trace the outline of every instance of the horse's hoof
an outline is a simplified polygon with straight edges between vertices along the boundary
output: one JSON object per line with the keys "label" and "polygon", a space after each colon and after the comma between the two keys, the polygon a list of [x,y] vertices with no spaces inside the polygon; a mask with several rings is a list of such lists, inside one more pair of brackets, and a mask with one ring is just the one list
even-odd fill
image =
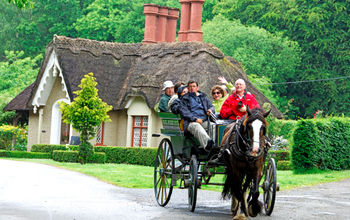
{"label": "horse's hoof", "polygon": [[235,216],[234,215],[233,220],[247,220],[248,219],[245,215],[241,214],[239,215]]}
{"label": "horse's hoof", "polygon": [[238,208],[238,200],[237,200],[234,198],[232,198],[231,209],[231,210],[233,214],[233,216],[235,216],[237,212]]}
{"label": "horse's hoof", "polygon": [[248,211],[249,216],[254,217],[258,216],[257,215],[257,213],[254,213],[253,208],[253,207],[254,206],[250,205],[249,204]]}
{"label": "horse's hoof", "polygon": [[255,202],[249,202],[248,208],[248,212],[249,216],[254,217],[255,217],[259,214],[261,214],[263,207],[263,203],[258,200]]}

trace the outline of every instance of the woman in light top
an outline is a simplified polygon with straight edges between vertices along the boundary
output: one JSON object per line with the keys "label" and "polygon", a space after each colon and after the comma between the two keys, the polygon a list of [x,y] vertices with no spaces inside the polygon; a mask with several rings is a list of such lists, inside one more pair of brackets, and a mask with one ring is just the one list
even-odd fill
{"label": "woman in light top", "polygon": [[226,87],[230,92],[234,91],[235,87],[231,84],[233,83],[228,83],[226,79],[222,76],[219,76],[218,78],[220,82],[221,83],[225,85],[217,85],[213,86],[211,92],[213,99],[213,100],[212,104],[214,105],[216,114],[217,113],[220,113],[221,107],[230,94],[226,91]]}

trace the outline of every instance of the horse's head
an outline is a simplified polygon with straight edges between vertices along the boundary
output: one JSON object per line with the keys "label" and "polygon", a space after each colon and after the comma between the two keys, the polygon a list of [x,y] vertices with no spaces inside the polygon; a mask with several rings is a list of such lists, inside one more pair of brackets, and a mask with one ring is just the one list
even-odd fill
{"label": "horse's head", "polygon": [[265,112],[262,110],[257,108],[251,110],[247,107],[247,113],[240,127],[240,132],[243,140],[245,151],[248,156],[257,157],[263,154],[265,144],[265,138],[267,123],[265,119],[271,111]]}

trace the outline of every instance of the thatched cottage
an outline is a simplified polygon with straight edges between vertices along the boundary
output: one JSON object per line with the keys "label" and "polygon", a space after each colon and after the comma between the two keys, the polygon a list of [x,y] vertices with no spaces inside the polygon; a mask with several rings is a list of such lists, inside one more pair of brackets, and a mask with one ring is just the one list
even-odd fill
{"label": "thatched cottage", "polygon": [[[160,99],[162,83],[167,80],[186,82],[191,79],[197,80],[201,91],[210,94],[211,87],[218,83],[218,76],[223,76],[230,81],[234,82],[237,78],[243,78],[247,83],[247,90],[254,93],[260,105],[270,101],[250,83],[240,64],[230,57],[226,57],[220,50],[212,45],[197,41],[199,36],[193,41],[171,42],[168,37],[158,40],[157,33],[154,38],[155,43],[148,39],[149,43],[142,43],[130,44],[103,42],[79,38],[75,39],[62,36],[54,36],[53,40],[47,47],[42,64],[35,82],[18,95],[4,109],[8,111],[13,110],[29,114],[28,145],[29,149],[33,144],[55,144],[68,143],[71,138],[78,134],[62,122],[58,102],[63,101],[69,103],[75,98],[73,91],[77,90],[83,76],[91,71],[96,78],[100,98],[114,108],[109,114],[112,121],[104,123],[100,126],[96,137],[92,142],[97,145],[126,146],[138,146],[149,147],[158,145],[160,138],[152,138],[152,133],[159,133],[161,126],[161,122],[153,108]],[[281,113],[272,105],[272,114],[278,117],[282,117]],[[146,15],[145,40],[148,21]],[[187,31],[180,28],[183,34]],[[153,35],[148,31],[148,36]]]}

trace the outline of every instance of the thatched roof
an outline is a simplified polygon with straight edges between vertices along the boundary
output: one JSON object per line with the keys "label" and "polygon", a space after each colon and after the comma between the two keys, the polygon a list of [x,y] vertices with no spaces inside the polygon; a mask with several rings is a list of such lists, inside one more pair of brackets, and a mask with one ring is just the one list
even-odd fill
{"label": "thatched roof", "polygon": [[[212,86],[218,83],[218,76],[223,76],[229,81],[233,82],[239,78],[243,78],[247,83],[247,90],[254,93],[259,103],[262,104],[270,101],[251,84],[241,66],[234,59],[227,57],[217,48],[209,44],[198,42],[161,43],[157,44],[132,44],[104,42],[85,39],[74,39],[62,36],[55,36],[52,42],[48,45],[42,65],[30,97],[32,99],[39,84],[49,58],[52,51],[54,50],[57,56],[67,87],[68,93],[72,99],[75,95],[71,92],[77,90],[83,75],[93,72],[98,83],[99,95],[104,101],[113,106],[114,110],[123,109],[131,96],[142,96],[145,100],[149,107],[153,108],[158,101],[161,93],[161,86],[164,81],[171,80],[174,82],[181,81],[186,82],[191,79],[195,80],[199,82],[200,90],[208,94]],[[282,115],[272,104],[272,111],[275,116],[282,117]],[[24,98],[18,96],[14,99]],[[30,99],[25,101],[30,104]]]}

